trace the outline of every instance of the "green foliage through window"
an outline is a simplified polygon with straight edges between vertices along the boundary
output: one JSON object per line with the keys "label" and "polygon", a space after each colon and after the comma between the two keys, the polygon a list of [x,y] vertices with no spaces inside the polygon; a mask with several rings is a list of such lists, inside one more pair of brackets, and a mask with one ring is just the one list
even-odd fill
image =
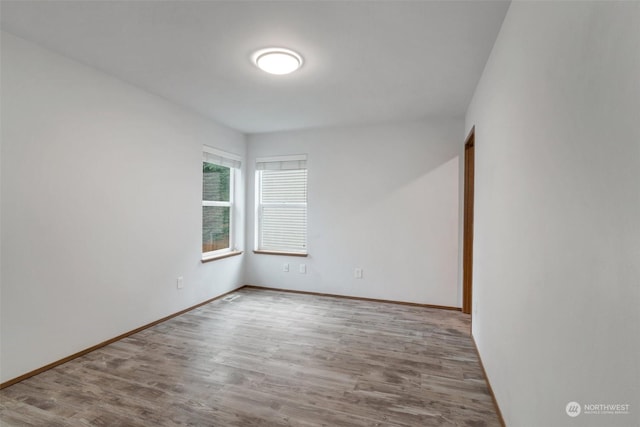
{"label": "green foliage through window", "polygon": [[203,162],[203,201],[230,201],[230,185],[231,169],[227,167],[217,165],[211,163]]}
{"label": "green foliage through window", "polygon": [[222,249],[226,249],[230,247],[231,187],[231,176],[232,170],[228,167],[222,166],[207,162],[203,162],[203,200],[202,223],[202,252],[205,253]]}

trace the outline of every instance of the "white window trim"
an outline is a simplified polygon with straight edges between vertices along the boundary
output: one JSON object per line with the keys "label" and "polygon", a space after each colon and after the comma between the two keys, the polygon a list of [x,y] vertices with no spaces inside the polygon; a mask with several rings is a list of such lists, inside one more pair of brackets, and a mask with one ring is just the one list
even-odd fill
{"label": "white window trim", "polygon": [[202,253],[202,258],[205,259],[236,251],[235,246],[235,223],[234,218],[236,214],[235,209],[234,197],[235,189],[235,179],[236,169],[230,168],[230,184],[229,182],[230,201],[202,201],[202,206],[204,207],[208,206],[219,207],[230,207],[229,224],[229,246],[230,247]]}
{"label": "white window trim", "polygon": [[[235,201],[237,175],[241,167],[241,157],[237,155],[220,150],[207,146],[203,146],[203,157],[202,162],[210,163],[229,168],[230,170],[229,195],[229,201],[208,201],[202,200],[202,207],[213,206],[230,208],[229,223],[229,247],[212,251],[200,253],[202,261],[213,259],[219,256],[239,252],[235,244],[236,234],[235,219],[238,214]],[[201,221],[201,229],[202,227],[202,219]]]}
{"label": "white window trim", "polygon": [[242,160],[241,156],[214,148],[207,146],[203,146],[203,161],[216,164],[222,166],[238,169],[240,169]]}
{"label": "white window trim", "polygon": [[[274,250],[262,247],[261,237],[262,231],[260,226],[262,217],[262,207],[306,207],[308,216],[308,202],[303,204],[299,203],[261,203],[262,195],[261,171],[266,169],[257,167],[259,163],[270,163],[274,164],[288,162],[301,162],[302,168],[308,171],[307,164],[307,155],[289,155],[287,156],[280,156],[256,158],[255,183],[254,224],[254,253],[288,254],[302,256],[307,256],[309,252],[308,241],[308,220],[307,223],[307,237],[304,250],[300,250],[299,248]],[[307,193],[308,191],[308,174],[307,176]]]}

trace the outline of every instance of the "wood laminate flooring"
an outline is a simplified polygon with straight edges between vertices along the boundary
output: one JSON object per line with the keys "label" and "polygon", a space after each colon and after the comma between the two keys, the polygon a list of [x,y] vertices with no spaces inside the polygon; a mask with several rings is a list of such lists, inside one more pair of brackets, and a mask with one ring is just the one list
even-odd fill
{"label": "wood laminate flooring", "polygon": [[52,369],[0,391],[0,421],[7,426],[267,426],[334,426],[339,427],[382,426],[458,426],[475,427],[500,425],[468,331],[469,317],[458,312],[395,304],[245,288],[230,294],[238,297],[230,301],[220,299]]}

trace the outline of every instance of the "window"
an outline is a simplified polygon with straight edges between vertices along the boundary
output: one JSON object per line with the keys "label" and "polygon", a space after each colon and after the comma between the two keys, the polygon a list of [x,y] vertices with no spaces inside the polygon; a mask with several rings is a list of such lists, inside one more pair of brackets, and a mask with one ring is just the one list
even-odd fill
{"label": "window", "polygon": [[256,159],[256,184],[257,214],[256,247],[257,251],[307,254],[307,178],[306,155],[288,156]]}
{"label": "window", "polygon": [[234,249],[234,183],[236,179],[236,174],[241,164],[237,156],[208,147],[204,147],[203,153],[202,176],[202,253],[203,259],[230,252]]}

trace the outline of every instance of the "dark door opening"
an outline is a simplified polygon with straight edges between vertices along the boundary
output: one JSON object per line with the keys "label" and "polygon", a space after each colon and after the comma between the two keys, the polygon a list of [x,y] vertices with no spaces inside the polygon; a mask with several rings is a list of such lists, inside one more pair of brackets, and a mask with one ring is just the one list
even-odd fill
{"label": "dark door opening", "polygon": [[475,127],[473,127],[465,142],[465,149],[464,186],[464,213],[463,236],[463,301],[462,312],[468,314],[472,314],[472,294],[473,250],[473,233],[474,211],[474,174],[475,152]]}

